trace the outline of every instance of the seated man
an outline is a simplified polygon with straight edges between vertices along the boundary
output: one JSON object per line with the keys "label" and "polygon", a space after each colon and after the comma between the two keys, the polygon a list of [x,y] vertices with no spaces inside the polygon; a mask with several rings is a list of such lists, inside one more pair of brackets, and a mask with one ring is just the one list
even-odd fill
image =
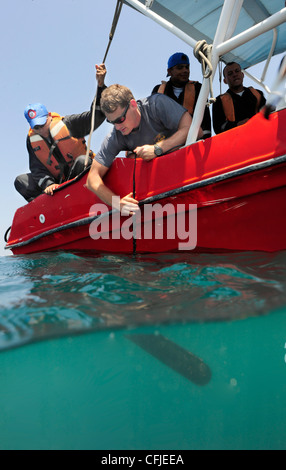
{"label": "seated man", "polygon": [[[170,80],[154,87],[152,94],[157,93],[165,94],[186,108],[189,112],[191,116],[193,116],[195,108],[202,84],[197,81],[189,81],[190,71],[190,62],[188,56],[183,53],[175,53],[168,60],[167,76],[170,76]],[[207,106],[205,109],[203,120],[201,125],[203,132],[203,138],[205,139],[211,136],[211,121],[209,109]]]}
{"label": "seated man", "polygon": [[226,65],[223,71],[224,77],[224,81],[229,87],[226,93],[217,97],[213,107],[213,127],[216,134],[223,132],[243,124],[247,122],[252,117],[265,105],[266,100],[262,92],[251,87],[247,88],[243,86],[244,75],[239,64],[232,62]]}
{"label": "seated man", "polygon": [[87,180],[87,187],[108,205],[120,211],[124,215],[132,214],[138,210],[138,201],[133,198],[131,194],[127,195],[117,202],[111,199],[115,195],[103,182],[103,178],[119,151],[131,151],[144,160],[149,161],[164,154],[173,148],[184,145],[192,120],[191,116],[183,107],[167,96],[156,94],[144,99],[136,101],[131,91],[126,87],[119,85],[113,85],[102,92],[101,103],[101,108],[109,122],[114,125],[112,132],[106,137],[99,151],[93,161]]}
{"label": "seated man", "polygon": [[[55,113],[48,112],[47,108],[43,104],[37,103],[28,105],[25,110],[24,114],[30,126],[27,138],[27,148],[29,155],[29,161],[30,173],[21,175],[16,178],[14,184],[17,191],[29,202],[44,192],[45,194],[53,195],[53,191],[63,182],[73,178],[79,174],[84,170],[85,162],[85,157],[87,149],[84,138],[91,131],[91,123],[92,109],[87,112],[62,117]],[[95,114],[94,130],[100,126],[105,118],[99,107],[100,100],[102,91],[105,87],[104,82],[106,71],[104,64],[99,65],[101,66],[96,66],[97,71],[96,76],[98,83],[97,100]],[[91,165],[93,153],[91,151],[88,164]]]}

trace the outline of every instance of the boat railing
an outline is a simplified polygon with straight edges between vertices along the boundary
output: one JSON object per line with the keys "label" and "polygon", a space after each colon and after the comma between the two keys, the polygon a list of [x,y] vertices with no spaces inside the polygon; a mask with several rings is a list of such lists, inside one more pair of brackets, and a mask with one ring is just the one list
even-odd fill
{"label": "boat railing", "polygon": [[[233,36],[244,4],[244,0],[224,0],[223,5],[213,41],[213,44],[207,44],[211,51],[211,63],[212,73],[210,77],[203,79],[201,90],[196,106],[191,127],[186,142],[186,146],[196,142],[202,120],[203,120],[204,110],[207,103],[211,88],[213,76],[215,75],[218,64],[222,57],[237,48],[267,32],[273,31],[273,39],[269,55],[264,68],[261,79],[252,78],[268,93],[272,93],[264,82],[271,58],[274,52],[278,36],[276,28],[286,21],[286,7],[268,17],[264,17],[263,8],[257,17],[260,22],[240,33]],[[145,3],[138,0],[123,0],[127,3],[178,37],[195,50],[197,46],[198,41],[162,17],[151,9],[154,2],[151,0],[145,0]]]}
{"label": "boat railing", "polygon": [[247,70],[243,69],[243,73],[256,83],[261,87],[269,94],[271,93],[271,90],[265,82],[265,78],[272,58],[274,53],[277,42],[278,34],[277,28],[273,28],[273,39],[268,57],[265,63],[265,65],[261,75],[260,79],[256,77],[252,74],[247,71]]}
{"label": "boat railing", "polygon": [[[274,51],[277,38],[275,31],[279,25],[286,21],[286,8],[283,9],[253,26],[241,33],[229,39],[230,31],[234,31],[243,2],[240,0],[225,0],[212,47],[212,54],[211,59],[213,74],[215,74],[220,58],[224,55],[236,48],[269,31],[274,30],[272,44],[267,62],[270,62],[272,56]],[[186,141],[186,146],[196,142],[198,133],[203,117],[204,110],[207,102],[210,90],[210,78],[203,80],[203,83],[196,107],[188,137]],[[267,87],[263,83],[269,63],[266,63],[261,79],[256,81],[265,89],[268,94],[272,91]]]}

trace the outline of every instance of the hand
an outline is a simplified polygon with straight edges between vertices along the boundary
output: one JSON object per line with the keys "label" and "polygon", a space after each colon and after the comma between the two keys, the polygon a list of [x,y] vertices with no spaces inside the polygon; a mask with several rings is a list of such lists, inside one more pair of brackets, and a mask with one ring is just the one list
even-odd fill
{"label": "hand", "polygon": [[96,69],[96,78],[99,87],[103,87],[104,86],[104,82],[107,71],[104,63],[99,65],[95,65]]}
{"label": "hand", "polygon": [[49,195],[53,195],[53,191],[59,187],[59,184],[53,184],[49,186],[44,190],[44,193]]}
{"label": "hand", "polygon": [[154,152],[154,146],[152,145],[143,145],[145,146],[138,147],[134,149],[134,153],[138,156],[137,157],[141,158],[146,161],[149,161],[155,158],[156,156]]}
{"label": "hand", "polygon": [[119,207],[116,209],[120,210],[121,214],[125,216],[133,215],[139,211],[139,204],[137,200],[132,197],[134,193],[130,193],[124,197],[120,200]]}

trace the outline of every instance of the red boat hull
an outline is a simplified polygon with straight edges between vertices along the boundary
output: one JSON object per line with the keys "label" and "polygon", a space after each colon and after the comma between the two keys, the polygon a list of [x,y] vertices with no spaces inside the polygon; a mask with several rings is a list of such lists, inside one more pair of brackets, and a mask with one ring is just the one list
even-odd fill
{"label": "red boat hull", "polygon": [[[42,195],[16,211],[7,245],[15,254],[21,254],[54,250],[124,253],[135,253],[176,251],[182,249],[207,252],[240,251],[280,251],[286,248],[285,223],[286,205],[286,109],[271,115],[268,121],[259,113],[245,125],[146,163],[140,159],[116,158],[104,182],[121,197],[135,190],[136,197],[140,202],[140,216],[134,233],[135,223],[132,218],[121,217],[113,213],[86,188],[86,175],[62,186],[53,196]],[[106,214],[97,220],[95,208]],[[169,224],[174,221],[174,228],[170,237]],[[160,208],[171,208],[171,212],[160,212]],[[159,218],[154,208],[156,204],[159,212]],[[183,240],[182,233],[187,236]]]}

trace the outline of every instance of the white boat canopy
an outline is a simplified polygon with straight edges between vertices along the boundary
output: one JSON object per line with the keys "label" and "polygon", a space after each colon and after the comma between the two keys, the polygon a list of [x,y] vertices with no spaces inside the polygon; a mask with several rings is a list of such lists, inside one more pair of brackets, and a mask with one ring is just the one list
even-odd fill
{"label": "white boat canopy", "polygon": [[[284,10],[285,0],[230,0],[232,2],[221,0],[126,0],[123,2],[128,4],[150,17],[193,46],[193,42],[204,40],[209,44],[213,44],[220,21],[223,6],[230,5],[231,17],[224,41],[237,36],[276,14],[276,21],[281,24],[276,27],[277,37],[274,48],[274,54],[284,53],[286,49],[286,18]],[[247,43],[234,48],[230,51],[222,54],[221,59],[225,62],[236,61],[245,69],[267,59],[273,40],[273,25],[271,30]]]}
{"label": "white boat canopy", "polygon": [[125,3],[152,19],[171,32],[195,49],[203,43],[209,59],[209,64],[207,68],[211,73],[205,75],[202,88],[195,112],[190,132],[186,144],[195,142],[203,115],[204,109],[212,84],[212,76],[215,72],[219,61],[228,62],[234,61],[240,64],[243,70],[249,67],[266,60],[268,65],[271,56],[285,52],[286,48],[286,15],[285,0],[124,0]]}

